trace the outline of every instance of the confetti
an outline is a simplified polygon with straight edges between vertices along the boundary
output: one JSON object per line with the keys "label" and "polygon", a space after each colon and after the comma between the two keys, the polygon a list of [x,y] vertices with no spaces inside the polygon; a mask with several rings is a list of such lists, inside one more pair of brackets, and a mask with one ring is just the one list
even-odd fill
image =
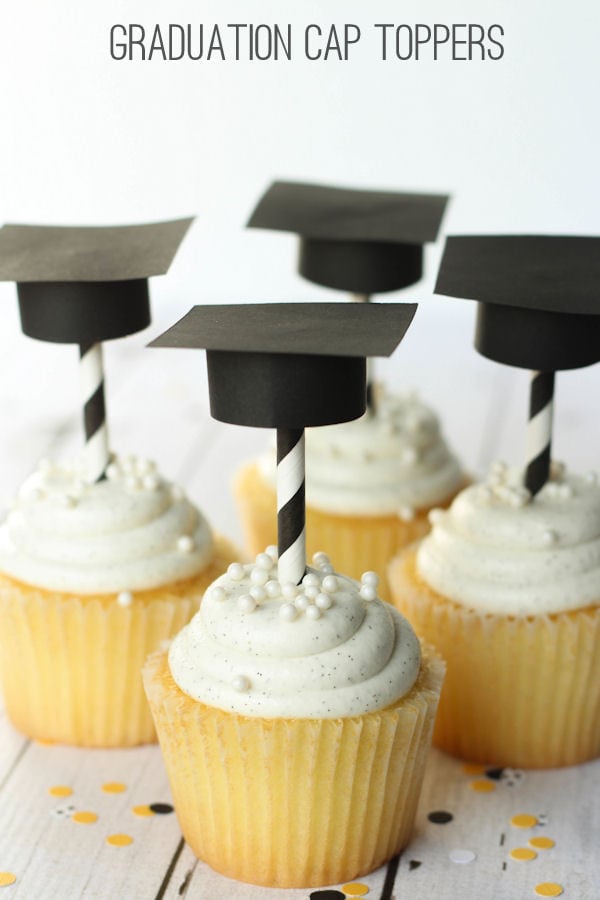
{"label": "confetti", "polygon": [[351,897],[360,897],[364,896],[369,893],[369,888],[366,884],[353,882],[342,885],[342,890],[347,895]]}
{"label": "confetti", "polygon": [[468,864],[472,862],[476,859],[476,855],[472,850],[456,848],[450,851],[449,855],[449,859],[456,864]]}
{"label": "confetti", "polygon": [[98,820],[98,816],[96,813],[89,811],[80,811],[73,814],[71,818],[75,822],[82,824],[90,824],[94,823]]}
{"label": "confetti", "polygon": [[488,793],[493,791],[496,789],[496,785],[494,782],[485,780],[476,780],[471,782],[470,781],[470,786],[474,791],[482,793]]}
{"label": "confetti", "polygon": [[109,782],[102,785],[102,791],[106,793],[123,793],[126,789],[126,785],[120,782]]}
{"label": "confetti", "polygon": [[67,786],[63,785],[56,785],[49,788],[49,795],[56,797],[65,797],[70,796],[73,792],[71,788]]}
{"label": "confetti", "polygon": [[342,892],[335,889],[325,889],[311,892],[309,896],[309,900],[346,900],[345,896]]}
{"label": "confetti", "polygon": [[510,854],[511,858],[520,861],[530,861],[536,858],[537,854],[534,850],[527,848],[516,848],[512,850],[511,849]]}
{"label": "confetti", "polygon": [[552,849],[555,845],[555,841],[548,837],[540,836],[542,837],[535,837],[530,839],[529,842],[530,845],[538,849]]}
{"label": "confetti", "polygon": [[172,805],[165,803],[156,802],[149,805],[153,813],[161,815],[172,813],[174,809]]}
{"label": "confetti", "polygon": [[465,774],[472,775],[479,775],[484,774],[486,768],[482,765],[477,763],[465,763],[463,766],[463,770]]}
{"label": "confetti", "polygon": [[535,892],[540,896],[547,897],[556,897],[562,895],[564,889],[559,883],[546,882],[538,884],[535,888]]}
{"label": "confetti", "polygon": [[422,862],[417,860],[410,860],[409,863],[409,871],[412,871],[418,868],[422,865]]}
{"label": "confetti", "polygon": [[513,816],[510,821],[511,825],[520,828],[530,828],[538,824],[538,820],[536,816],[529,814],[519,814]]}
{"label": "confetti", "polygon": [[109,845],[122,847],[123,846],[127,846],[133,843],[133,838],[127,834],[117,833],[118,834],[109,835],[106,839],[106,841]]}
{"label": "confetti", "polygon": [[452,821],[454,817],[451,813],[443,810],[437,810],[429,813],[427,817],[429,821],[435,824],[446,824]]}
{"label": "confetti", "polygon": [[6,871],[0,871],[0,887],[4,887],[9,886],[15,883],[16,879],[16,875],[10,872]]}
{"label": "confetti", "polygon": [[143,805],[138,805],[133,807],[132,811],[135,815],[143,817],[149,817],[155,814],[149,805],[145,804]]}

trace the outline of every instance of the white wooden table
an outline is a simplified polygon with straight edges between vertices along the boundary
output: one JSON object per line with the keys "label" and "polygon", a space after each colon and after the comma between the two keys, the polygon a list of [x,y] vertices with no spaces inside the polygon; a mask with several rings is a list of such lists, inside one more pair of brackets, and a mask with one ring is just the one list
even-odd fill
{"label": "white wooden table", "polygon": [[[132,809],[171,801],[158,748],[116,751],[90,751],[32,743],[16,733],[0,710],[0,873],[13,873],[15,882],[0,889],[0,900],[48,900],[66,898],[228,900],[307,899],[311,891],[258,889],[221,878],[195,859],[182,840],[174,813],[138,815]],[[467,772],[463,763],[432,751],[413,840],[400,859],[360,881],[374,898],[425,900],[524,900],[536,897],[535,886],[547,882],[561,884],[568,900],[600,900],[600,762],[564,770],[519,774]],[[266,434],[214,423],[209,416],[202,354],[144,350],[145,336],[138,336],[107,347],[107,398],[113,449],[154,456],[164,474],[181,482],[219,531],[240,539],[228,485],[234,467],[263,448]],[[493,457],[520,461],[527,404],[527,375],[481,360],[472,350],[472,310],[433,303],[421,311],[396,360],[379,366],[394,387],[419,385],[424,397],[443,413],[447,435],[471,471],[480,472]],[[31,342],[21,336],[10,289],[2,287],[0,411],[3,425],[0,479],[0,504],[2,508],[41,455],[61,458],[77,451],[81,438],[75,349]],[[582,471],[599,466],[600,367],[558,377],[555,457]],[[513,859],[509,852],[540,836],[552,837],[556,844],[527,862]],[[174,320],[189,304],[159,305],[148,339]],[[512,816],[532,814],[538,823],[526,829],[511,825]],[[427,818],[432,811],[448,811],[453,819],[440,825]],[[87,824],[72,820],[73,812],[92,812],[98,819]],[[69,796],[54,796],[48,792],[59,785],[71,790]],[[121,845],[106,842],[114,834],[134,839]],[[109,782],[123,786],[117,793],[102,790]]]}

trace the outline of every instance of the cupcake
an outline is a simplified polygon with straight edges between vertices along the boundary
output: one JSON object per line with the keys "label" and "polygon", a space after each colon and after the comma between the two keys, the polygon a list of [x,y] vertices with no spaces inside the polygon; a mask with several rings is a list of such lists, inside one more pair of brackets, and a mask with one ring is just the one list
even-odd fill
{"label": "cupcake", "polygon": [[[380,388],[375,408],[356,421],[308,430],[306,437],[307,462],[306,509],[307,548],[310,555],[325,545],[338,561],[340,569],[356,579],[368,568],[385,571],[389,562],[400,549],[425,535],[429,529],[428,513],[434,507],[447,506],[466,481],[465,476],[442,436],[437,416],[413,393],[401,396]],[[276,470],[274,453],[270,452],[243,467],[236,476],[234,488],[248,553],[252,555],[276,539]],[[390,598],[387,582],[382,580],[379,593],[385,600]]]}
{"label": "cupcake", "polygon": [[276,548],[270,547],[250,565],[234,564],[208,588],[198,613],[166,648],[151,656],[144,670],[145,688],[154,717],[183,835],[198,857],[229,878],[281,888],[336,883],[366,874],[400,851],[409,839],[420,789],[444,667],[432,650],[421,646],[407,620],[377,597],[377,576],[367,571],[360,582],[334,573],[326,554],[318,554],[299,585],[280,581]]}
{"label": "cupcake", "polygon": [[522,485],[522,474],[497,462],[486,482],[468,487],[457,496],[449,510],[432,512],[433,530],[422,542],[406,550],[392,562],[389,572],[394,604],[409,618],[419,635],[434,645],[447,662],[448,671],[433,740],[440,748],[466,759],[503,766],[552,767],[577,764],[600,755],[600,484],[595,476],[580,477],[553,465],[552,478],[533,498]]}
{"label": "cupcake", "polygon": [[152,720],[143,692],[140,671],[146,656],[183,627],[195,613],[206,586],[225,570],[233,558],[233,551],[223,540],[212,535],[206,520],[177,487],[161,477],[151,461],[129,456],[111,461],[106,479],[91,484],[84,482],[82,466],[43,463],[23,486],[0,530],[0,675],[7,711],[14,725],[29,737],[86,746],[128,746],[156,740]]}

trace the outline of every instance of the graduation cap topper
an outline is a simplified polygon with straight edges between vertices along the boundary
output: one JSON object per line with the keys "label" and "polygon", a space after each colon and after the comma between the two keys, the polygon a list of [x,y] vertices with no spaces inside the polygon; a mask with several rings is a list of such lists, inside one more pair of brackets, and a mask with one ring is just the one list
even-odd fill
{"label": "graduation cap topper", "polygon": [[77,227],[22,225],[5,225],[0,231],[0,281],[16,281],[22,329],[26,335],[45,341],[78,344],[80,348],[88,477],[93,481],[103,478],[109,459],[108,442],[105,419],[101,342],[130,334],[143,329],[151,322],[147,278],[167,271],[192,219],[170,221],[129,226],[97,227]]}
{"label": "graduation cap topper", "polygon": [[325,286],[361,295],[393,291],[416,283],[422,276],[422,245],[436,240],[448,197],[444,195],[409,193],[342,188],[323,185],[283,181],[275,181],[259,201],[248,222],[248,226],[294,232],[300,236],[299,272],[306,279]]}
{"label": "graduation cap topper", "polygon": [[600,360],[600,237],[504,235],[500,236],[455,236],[447,239],[435,289],[436,293],[478,301],[475,346],[482,355],[499,362],[533,371],[531,391],[528,436],[526,486],[534,495],[549,478],[554,380],[555,371],[587,366]]}
{"label": "graduation cap topper", "polygon": [[376,355],[389,356],[401,341],[415,313],[416,304],[364,305],[302,303],[298,304],[250,304],[194,307],[183,319],[154,341],[149,346],[206,349],[211,413],[217,419],[229,423],[277,429],[277,495],[279,562],[280,579],[299,583],[305,571],[304,430],[306,426],[331,424],[356,418],[364,413],[366,404],[366,357]]}

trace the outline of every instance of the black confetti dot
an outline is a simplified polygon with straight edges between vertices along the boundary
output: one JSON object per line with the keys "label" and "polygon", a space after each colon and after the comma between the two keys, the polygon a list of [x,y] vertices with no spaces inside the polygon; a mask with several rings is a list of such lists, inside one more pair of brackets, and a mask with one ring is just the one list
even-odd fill
{"label": "black confetti dot", "polygon": [[418,868],[422,865],[421,861],[415,860],[410,860],[409,863],[409,871],[412,871]]}
{"label": "black confetti dot", "polygon": [[485,771],[486,778],[487,777],[490,779],[498,781],[502,778],[504,770],[503,768],[490,768]]}
{"label": "black confetti dot", "polygon": [[149,804],[149,807],[155,814],[164,815],[174,812],[174,808],[171,804],[157,802],[155,803]]}
{"label": "black confetti dot", "polygon": [[310,900],[345,900],[346,895],[342,892],[335,889],[324,889],[311,892],[309,896]]}
{"label": "black confetti dot", "polygon": [[443,810],[436,810],[438,811],[433,811],[428,814],[428,820],[435,824],[446,824],[452,821],[454,817],[451,813]]}

